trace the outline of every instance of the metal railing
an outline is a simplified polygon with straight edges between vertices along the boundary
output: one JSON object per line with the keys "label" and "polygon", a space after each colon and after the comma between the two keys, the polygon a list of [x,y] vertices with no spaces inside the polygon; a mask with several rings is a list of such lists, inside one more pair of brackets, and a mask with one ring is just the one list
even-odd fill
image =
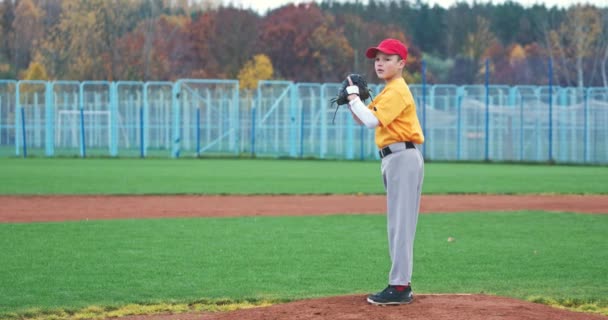
{"label": "metal railing", "polygon": [[[288,81],[261,81],[256,91],[241,90],[237,80],[182,79],[175,82],[39,81],[0,80],[0,156],[70,156],[151,157],[246,156],[364,160],[378,158],[374,141],[374,131],[356,125],[348,112],[339,109],[334,123],[331,123],[336,106],[330,106],[329,99],[337,94],[340,83],[295,83]],[[608,164],[608,88],[573,88],[530,86],[478,85],[410,85],[426,140],[421,147],[426,159],[448,161],[511,161]],[[383,85],[371,85],[374,97],[382,90]]]}

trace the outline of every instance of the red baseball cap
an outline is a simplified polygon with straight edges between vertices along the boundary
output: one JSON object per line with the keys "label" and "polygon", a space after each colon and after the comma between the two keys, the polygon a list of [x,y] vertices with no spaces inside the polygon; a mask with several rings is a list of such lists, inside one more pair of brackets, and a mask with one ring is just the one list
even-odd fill
{"label": "red baseball cap", "polygon": [[396,54],[400,56],[403,60],[407,60],[408,51],[406,46],[400,41],[396,39],[388,38],[381,42],[377,47],[371,47],[366,50],[366,57],[371,59],[375,58],[378,51],[382,52],[389,55]]}

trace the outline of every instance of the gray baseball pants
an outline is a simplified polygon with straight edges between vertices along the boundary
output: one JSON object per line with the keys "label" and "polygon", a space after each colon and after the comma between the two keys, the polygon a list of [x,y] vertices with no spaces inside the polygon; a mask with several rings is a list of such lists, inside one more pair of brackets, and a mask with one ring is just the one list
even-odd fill
{"label": "gray baseball pants", "polygon": [[424,172],[424,161],[422,155],[418,149],[405,149],[404,143],[389,145],[393,152],[382,159],[381,168],[387,199],[387,213],[388,247],[392,265],[389,275],[389,285],[408,285],[411,281],[413,266],[413,251],[415,234],[419,211]]}

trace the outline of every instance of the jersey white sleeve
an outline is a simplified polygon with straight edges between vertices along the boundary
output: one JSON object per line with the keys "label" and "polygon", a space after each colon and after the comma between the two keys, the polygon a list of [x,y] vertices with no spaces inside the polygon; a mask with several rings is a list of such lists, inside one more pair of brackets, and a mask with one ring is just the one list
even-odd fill
{"label": "jersey white sleeve", "polygon": [[368,128],[373,129],[379,125],[379,121],[377,117],[370,111],[360,99],[361,98],[357,97],[349,102],[349,107],[350,109],[362,123],[364,125]]}

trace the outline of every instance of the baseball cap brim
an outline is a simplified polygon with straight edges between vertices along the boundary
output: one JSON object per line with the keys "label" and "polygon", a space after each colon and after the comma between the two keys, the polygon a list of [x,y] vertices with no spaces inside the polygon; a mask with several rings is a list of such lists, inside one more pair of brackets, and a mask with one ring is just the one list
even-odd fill
{"label": "baseball cap brim", "polygon": [[366,50],[366,57],[370,59],[372,59],[376,57],[378,51],[381,51],[376,47],[371,47]]}

